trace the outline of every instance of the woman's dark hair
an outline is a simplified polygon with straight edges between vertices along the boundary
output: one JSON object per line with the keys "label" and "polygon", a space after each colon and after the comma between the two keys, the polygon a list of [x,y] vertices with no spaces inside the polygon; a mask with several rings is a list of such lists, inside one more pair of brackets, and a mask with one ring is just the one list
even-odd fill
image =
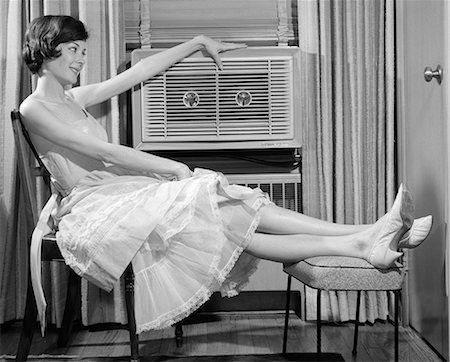
{"label": "woman's dark hair", "polygon": [[57,46],[62,43],[78,40],[87,40],[88,34],[82,22],[69,16],[57,15],[59,16],[47,15],[34,19],[30,24],[25,35],[25,43],[23,49],[23,59],[30,70],[33,74],[37,73],[40,69],[44,60],[49,59],[60,57],[60,51],[56,50]]}

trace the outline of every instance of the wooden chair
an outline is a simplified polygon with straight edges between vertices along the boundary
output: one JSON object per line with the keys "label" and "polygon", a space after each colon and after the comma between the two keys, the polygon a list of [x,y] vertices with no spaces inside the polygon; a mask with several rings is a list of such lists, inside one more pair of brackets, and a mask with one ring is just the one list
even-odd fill
{"label": "wooden chair", "polygon": [[362,259],[347,257],[313,257],[294,264],[284,266],[284,272],[288,274],[287,294],[283,346],[283,353],[286,353],[286,347],[288,327],[291,281],[293,277],[308,286],[317,290],[317,353],[321,354],[321,291],[357,291],[357,300],[354,339],[352,354],[356,356],[357,350],[357,344],[361,291],[393,291],[395,299],[394,307],[395,349],[395,361],[398,361],[399,350],[398,343],[398,323],[399,295],[401,291],[405,274],[403,266],[397,265],[385,270],[377,269],[366,261]]}
{"label": "wooden chair", "polygon": [[[18,157],[18,166],[20,181],[25,201],[29,208],[28,212],[36,225],[39,216],[33,182],[33,176],[42,176],[46,184],[50,188],[50,174],[40,159],[21,120],[20,112],[14,109],[11,113],[11,117]],[[36,328],[37,310],[31,279],[31,272],[29,268],[25,313],[20,339],[17,350],[16,360],[25,361],[28,356],[34,332]],[[70,268],[66,302],[62,324],[57,343],[59,347],[66,346],[72,329],[75,314],[76,302],[80,297],[80,286],[81,278]],[[127,327],[129,331],[130,337],[131,361],[139,361],[138,340],[134,312],[134,275],[130,264],[124,273],[125,283],[125,296],[128,321]],[[64,260],[56,243],[55,233],[44,236],[42,244],[42,261]],[[39,166],[32,170],[29,154],[31,148]]]}

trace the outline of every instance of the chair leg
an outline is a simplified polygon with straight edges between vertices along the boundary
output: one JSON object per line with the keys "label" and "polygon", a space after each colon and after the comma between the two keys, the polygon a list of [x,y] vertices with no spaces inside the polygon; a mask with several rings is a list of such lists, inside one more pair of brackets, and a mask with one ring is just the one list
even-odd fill
{"label": "chair leg", "polygon": [[357,292],[356,312],[355,321],[354,341],[353,346],[352,355],[356,355],[357,353],[358,332],[359,322],[360,312],[360,308],[361,292],[359,289]]}
{"label": "chair leg", "polygon": [[284,354],[286,353],[287,345],[288,326],[289,322],[290,299],[291,289],[291,284],[292,276],[288,274],[287,285],[286,297],[285,318],[284,327],[283,342],[282,353]]}
{"label": "chair leg", "polygon": [[67,346],[70,335],[72,330],[77,303],[80,297],[81,279],[72,269],[69,269],[69,273],[68,286],[63,319],[62,323],[61,328],[57,342],[58,347],[62,347]]}
{"label": "chair leg", "polygon": [[182,322],[178,322],[175,326],[175,335],[176,345],[178,348],[183,346],[183,335]]}
{"label": "chair leg", "polygon": [[124,275],[125,279],[125,297],[127,314],[128,322],[128,327],[130,338],[130,343],[131,361],[135,362],[139,361],[139,343],[138,336],[136,332],[136,324],[134,308],[134,276],[131,264],[127,268]]}
{"label": "chair leg", "polygon": [[23,323],[19,343],[17,348],[16,357],[16,361],[26,361],[29,353],[34,332],[36,327],[37,309],[35,302],[34,292],[33,292],[30,275],[29,274],[27,289],[26,303]]}
{"label": "chair leg", "polygon": [[396,362],[399,360],[399,324],[398,320],[399,306],[399,297],[400,291],[396,290],[395,292],[394,290],[395,304],[394,318],[395,336],[395,352],[394,358]]}
{"label": "chair leg", "polygon": [[320,354],[321,354],[321,291],[319,288],[317,291],[317,337],[317,353]]}

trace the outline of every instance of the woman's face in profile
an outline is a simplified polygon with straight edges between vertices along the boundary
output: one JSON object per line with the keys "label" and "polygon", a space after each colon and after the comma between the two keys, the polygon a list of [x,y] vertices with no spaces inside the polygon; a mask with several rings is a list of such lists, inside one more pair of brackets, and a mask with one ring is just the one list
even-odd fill
{"label": "woman's face in profile", "polygon": [[61,55],[56,58],[48,59],[44,60],[41,70],[42,74],[46,74],[51,73],[62,86],[72,85],[76,83],[79,75],[85,63],[86,49],[86,41],[81,40],[77,40],[59,44],[56,49],[60,51]]}

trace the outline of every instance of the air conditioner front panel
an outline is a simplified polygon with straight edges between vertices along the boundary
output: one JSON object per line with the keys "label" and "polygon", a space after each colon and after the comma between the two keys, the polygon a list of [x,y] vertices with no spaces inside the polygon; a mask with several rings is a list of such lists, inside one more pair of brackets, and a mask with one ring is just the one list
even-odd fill
{"label": "air conditioner front panel", "polygon": [[136,92],[140,98],[133,105],[133,118],[139,117],[140,138],[137,146],[148,145],[160,145],[156,149],[161,149],[165,143],[168,149],[174,149],[173,144],[184,144],[201,143],[205,144],[235,142],[288,142],[294,139],[295,118],[294,114],[293,59],[292,55],[282,56],[253,56],[223,57],[223,70],[219,70],[210,58],[189,57],[171,67],[167,72],[142,83]]}

